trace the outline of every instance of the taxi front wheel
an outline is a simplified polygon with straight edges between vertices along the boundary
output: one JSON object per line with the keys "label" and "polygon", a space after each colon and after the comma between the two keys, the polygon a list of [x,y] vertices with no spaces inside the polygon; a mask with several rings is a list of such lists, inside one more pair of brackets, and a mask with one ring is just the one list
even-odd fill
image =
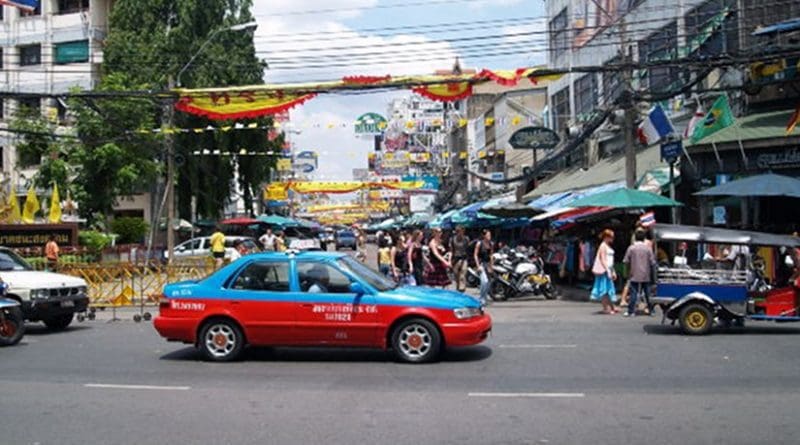
{"label": "taxi front wheel", "polygon": [[429,321],[421,318],[414,318],[401,322],[394,330],[392,334],[392,347],[397,358],[401,361],[411,363],[422,363],[429,362],[436,359],[439,354],[441,347],[441,336],[437,327]]}
{"label": "taxi front wheel", "polygon": [[225,319],[212,319],[205,323],[202,329],[198,343],[199,348],[207,359],[211,361],[223,362],[236,360],[241,354],[244,347],[244,337],[238,325],[231,320]]}

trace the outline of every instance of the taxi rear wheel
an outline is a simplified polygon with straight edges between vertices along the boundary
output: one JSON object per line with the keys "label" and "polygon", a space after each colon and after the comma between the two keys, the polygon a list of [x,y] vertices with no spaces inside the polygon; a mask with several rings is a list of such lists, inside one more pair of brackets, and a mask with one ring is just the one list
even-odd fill
{"label": "taxi rear wheel", "polygon": [[392,346],[395,354],[398,360],[409,363],[424,363],[432,361],[438,357],[441,347],[441,336],[437,327],[429,321],[421,318],[413,318],[402,322],[394,329],[392,336]]}
{"label": "taxi rear wheel", "polygon": [[705,305],[697,303],[687,304],[680,312],[679,317],[680,325],[684,333],[688,335],[704,335],[710,332],[713,321],[712,311]]}
{"label": "taxi rear wheel", "polygon": [[212,319],[205,323],[200,335],[198,342],[198,346],[208,360],[220,362],[232,361],[239,358],[244,348],[244,337],[241,330],[238,325],[231,320],[225,319]]}

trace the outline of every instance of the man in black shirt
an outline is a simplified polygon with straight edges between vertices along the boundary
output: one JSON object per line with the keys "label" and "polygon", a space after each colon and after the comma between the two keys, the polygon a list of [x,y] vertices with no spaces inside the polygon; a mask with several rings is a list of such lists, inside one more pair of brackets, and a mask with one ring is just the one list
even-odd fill
{"label": "man in black shirt", "polygon": [[470,241],[466,235],[464,227],[458,226],[456,229],[456,235],[450,239],[450,251],[452,254],[452,261],[456,284],[456,291],[461,292],[466,291],[466,278],[468,263],[469,245]]}

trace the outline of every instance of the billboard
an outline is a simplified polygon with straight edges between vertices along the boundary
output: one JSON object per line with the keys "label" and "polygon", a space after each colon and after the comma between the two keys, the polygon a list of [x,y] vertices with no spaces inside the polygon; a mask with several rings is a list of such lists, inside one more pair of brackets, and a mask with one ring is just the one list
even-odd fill
{"label": "billboard", "polygon": [[381,114],[371,113],[366,113],[357,118],[354,126],[354,130],[357,135],[380,135],[387,127],[387,121]]}

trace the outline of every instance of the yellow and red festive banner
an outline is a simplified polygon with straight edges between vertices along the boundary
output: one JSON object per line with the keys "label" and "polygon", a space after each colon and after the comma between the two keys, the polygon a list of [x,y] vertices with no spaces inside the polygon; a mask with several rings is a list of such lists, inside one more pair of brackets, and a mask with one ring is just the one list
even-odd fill
{"label": "yellow and red festive banner", "polygon": [[317,213],[342,211],[351,213],[354,211],[358,212],[371,211],[385,211],[389,210],[389,203],[383,202],[375,202],[367,205],[357,204],[349,203],[351,204],[317,204],[308,206],[305,211],[308,213]]}
{"label": "yellow and red festive banner", "polygon": [[302,194],[321,193],[340,194],[345,193],[349,193],[364,189],[377,189],[381,188],[397,190],[416,190],[421,189],[425,185],[424,181],[371,182],[367,181],[290,181],[288,182],[274,182],[268,185],[265,191],[265,195],[268,199],[283,200],[281,193],[285,193],[289,190]]}
{"label": "yellow and red festive banner", "polygon": [[[410,89],[416,93],[434,100],[447,102],[464,99],[472,94],[473,85],[490,81],[506,86],[514,86],[521,78],[528,78],[534,84],[556,79],[562,75],[546,69],[533,67],[514,70],[482,70],[476,74],[454,74],[418,76],[348,76],[336,81],[300,84],[270,84],[236,87],[197,89],[178,89],[179,99],[176,105],[178,110],[216,120],[250,118],[280,113],[311,99],[321,92],[349,91],[369,88],[392,89]],[[537,71],[543,74],[537,77]]]}

